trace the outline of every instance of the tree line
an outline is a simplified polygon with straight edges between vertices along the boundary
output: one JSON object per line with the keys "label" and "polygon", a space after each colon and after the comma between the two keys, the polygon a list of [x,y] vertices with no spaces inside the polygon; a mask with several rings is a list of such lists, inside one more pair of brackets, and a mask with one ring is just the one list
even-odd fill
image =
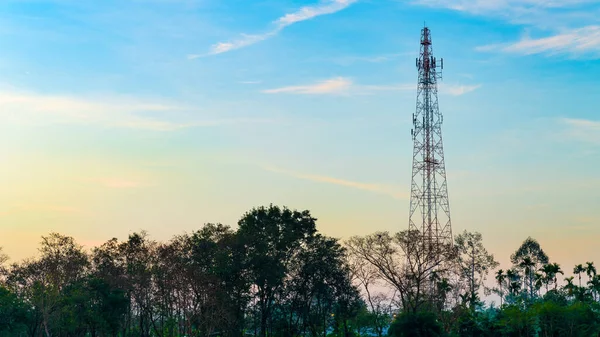
{"label": "tree line", "polygon": [[[88,252],[71,237],[53,233],[42,237],[38,256],[12,263],[0,251],[0,336],[61,337],[103,337],[258,336],[262,337],[341,336],[600,336],[600,280],[592,261],[574,267],[574,276],[563,278],[564,272],[558,264],[551,262],[536,240],[527,238],[511,257],[512,267],[504,271],[484,247],[481,233],[463,232],[456,236],[453,244],[425,246],[416,231],[384,232],[352,237],[344,242],[318,233],[315,218],[308,212],[271,205],[252,209],[241,217],[235,229],[222,224],[206,224],[197,231],[176,236],[167,242],[152,241],[145,232],[133,233],[124,241],[112,239]],[[494,293],[501,303],[485,304],[482,297]]]}

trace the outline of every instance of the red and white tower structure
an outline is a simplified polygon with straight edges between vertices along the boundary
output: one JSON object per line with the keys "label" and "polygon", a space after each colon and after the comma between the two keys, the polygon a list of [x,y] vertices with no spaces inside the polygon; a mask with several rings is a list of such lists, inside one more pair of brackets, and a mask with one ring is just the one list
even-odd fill
{"label": "red and white tower structure", "polygon": [[[413,156],[411,192],[409,218],[409,229],[420,231],[424,251],[436,254],[439,247],[453,244],[445,164],[442,137],[442,129],[443,117],[438,108],[438,90],[437,83],[443,68],[443,59],[438,60],[433,56],[431,33],[428,27],[424,27],[421,32],[420,49],[420,55],[416,62],[416,66],[418,70],[418,85],[416,111],[413,117],[413,128],[411,132],[414,145]],[[429,257],[438,260],[435,256]]]}

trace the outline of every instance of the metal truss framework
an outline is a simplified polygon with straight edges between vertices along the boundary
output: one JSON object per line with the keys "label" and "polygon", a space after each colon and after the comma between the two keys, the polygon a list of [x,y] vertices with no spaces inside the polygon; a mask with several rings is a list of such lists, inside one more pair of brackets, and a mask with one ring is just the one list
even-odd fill
{"label": "metal truss framework", "polygon": [[414,145],[413,154],[412,177],[409,219],[409,229],[420,231],[423,241],[423,250],[431,252],[435,252],[441,245],[453,245],[452,235],[448,192],[442,138],[442,129],[443,117],[438,108],[438,93],[437,82],[441,77],[441,71],[443,67],[443,59],[439,61],[433,56],[431,34],[429,28],[425,27],[421,30],[420,55],[416,62],[418,73],[418,84],[416,112],[413,116],[413,128],[411,132]]}

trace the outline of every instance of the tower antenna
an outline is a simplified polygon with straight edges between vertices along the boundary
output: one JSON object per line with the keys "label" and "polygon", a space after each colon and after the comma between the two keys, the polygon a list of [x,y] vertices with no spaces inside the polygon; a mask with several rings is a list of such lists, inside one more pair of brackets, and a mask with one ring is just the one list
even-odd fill
{"label": "tower antenna", "polygon": [[443,117],[439,110],[437,81],[442,78],[443,59],[439,61],[433,56],[432,42],[430,29],[426,26],[421,30],[420,49],[420,55],[416,62],[418,73],[418,80],[416,112],[413,116],[413,128],[411,132],[413,143],[413,153],[412,176],[409,218],[409,230],[419,232],[419,249],[425,256],[421,258],[430,266],[424,269],[436,270],[432,266],[440,264],[443,258],[440,250],[453,244],[446,174],[442,137],[442,129]]}

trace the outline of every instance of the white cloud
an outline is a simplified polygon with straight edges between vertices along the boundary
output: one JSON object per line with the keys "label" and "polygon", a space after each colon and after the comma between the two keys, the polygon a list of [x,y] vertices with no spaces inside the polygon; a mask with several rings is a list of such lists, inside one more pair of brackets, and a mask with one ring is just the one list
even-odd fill
{"label": "white cloud", "polygon": [[[271,37],[277,34],[281,28],[278,28],[270,32],[264,34],[256,35],[241,34],[241,38],[233,41],[221,42],[217,43],[212,46],[209,54],[218,54],[227,52],[233,50],[248,46],[262,41]],[[201,55],[196,56],[191,58],[195,58]]]}
{"label": "white cloud", "polygon": [[358,0],[332,0],[317,6],[306,6],[294,13],[287,14],[280,18],[275,21],[278,26],[282,28],[293,24],[299,22],[311,19],[315,17],[328,14],[332,14],[344,9],[357,1]]}
{"label": "white cloud", "polygon": [[543,32],[545,37],[533,39],[527,36],[516,42],[490,44],[477,47],[476,51],[497,51],[521,54],[544,54],[548,55],[567,54],[574,56],[582,56],[588,53],[594,53],[598,55],[600,51],[600,28],[597,24],[600,13],[600,5],[598,0],[414,0],[414,4],[450,9],[476,15],[505,20],[511,24],[525,25],[527,30],[532,28]]}
{"label": "white cloud", "polygon": [[600,120],[596,121],[592,120],[582,119],[564,118],[560,121],[567,127],[566,132],[566,136],[572,139],[593,144],[600,145]]}
{"label": "white cloud", "polygon": [[291,86],[284,87],[273,89],[264,90],[263,92],[271,94],[278,93],[307,94],[339,94],[348,93],[348,91],[353,85],[352,81],[346,78],[338,77],[313,84],[309,85]]}
{"label": "white cloud", "polygon": [[[389,91],[416,91],[417,84],[401,84],[379,85],[360,85],[345,77],[334,78],[307,85],[288,86],[279,88],[264,90],[263,93],[274,94],[280,93],[297,94],[307,94],[320,95],[329,94],[338,95],[342,94],[347,95],[358,95],[373,94],[374,92]],[[456,96],[462,95],[478,89],[481,85],[449,85],[441,83],[439,85],[440,93]]]}
{"label": "white cloud", "polygon": [[318,175],[306,174],[290,171],[275,167],[269,166],[263,166],[262,168],[268,171],[286,175],[294,178],[342,186],[357,189],[388,195],[396,199],[407,200],[410,198],[408,193],[399,192],[399,188],[387,185],[366,183],[346,180],[332,177]]}
{"label": "white cloud", "polygon": [[593,25],[580,28],[574,29],[543,38],[533,39],[526,37],[515,43],[507,44],[488,45],[477,48],[480,51],[486,51],[499,50],[511,53],[527,54],[525,55],[544,53],[551,54],[560,54],[567,53],[576,55],[583,54],[587,52],[600,52],[600,26]]}
{"label": "white cloud", "polygon": [[458,96],[463,95],[476,90],[482,86],[480,84],[476,85],[450,85],[442,83],[439,84],[439,89],[441,93],[446,93],[453,96]]}
{"label": "white cloud", "polygon": [[195,109],[179,105],[148,102],[130,98],[115,97],[89,98],[59,95],[51,95],[14,91],[0,91],[0,121],[19,124],[60,123],[94,124],[109,127],[129,128],[162,131],[172,131],[184,128],[255,122],[269,122],[269,120],[257,120],[245,118],[215,118],[203,120],[192,120],[180,122],[140,116],[144,113],[159,113],[163,114],[189,112]]}
{"label": "white cloud", "polygon": [[579,8],[580,5],[597,3],[597,0],[416,0],[412,3],[433,7],[440,7],[469,13],[479,15],[499,15],[506,18],[516,15],[533,15],[540,14],[540,11],[559,9]]}
{"label": "white cloud", "polygon": [[194,54],[188,56],[189,60],[204,56],[223,53],[248,46],[257,43],[274,36],[286,27],[296,23],[308,20],[320,16],[335,13],[344,9],[358,0],[327,0],[318,5],[301,7],[297,12],[286,14],[273,22],[274,28],[263,34],[241,34],[240,38],[230,41],[216,43],[211,48],[208,54]]}
{"label": "white cloud", "polygon": [[583,119],[574,119],[566,118],[562,120],[569,125],[580,128],[591,130],[598,132],[600,132],[600,121],[595,121]]}

